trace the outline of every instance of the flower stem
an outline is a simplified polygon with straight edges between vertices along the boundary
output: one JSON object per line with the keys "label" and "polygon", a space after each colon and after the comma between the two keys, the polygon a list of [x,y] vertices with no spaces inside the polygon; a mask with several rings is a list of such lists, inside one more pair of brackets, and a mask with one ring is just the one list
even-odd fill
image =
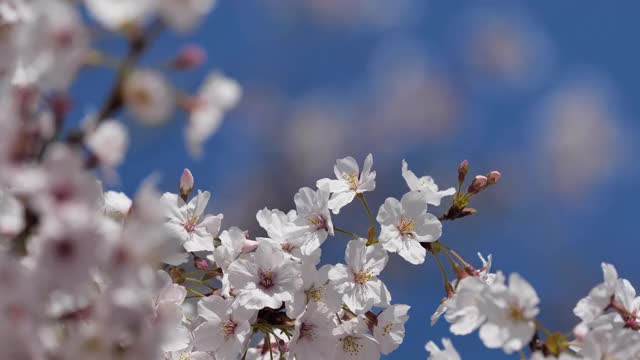
{"label": "flower stem", "polygon": [[190,288],[186,288],[187,291],[192,293],[200,297],[205,297],[207,296],[197,291]]}
{"label": "flower stem", "polygon": [[550,336],[552,334],[541,322],[536,319],[533,319],[534,323],[536,327],[537,328],[543,332],[546,336]]}
{"label": "flower stem", "polygon": [[368,204],[365,199],[363,194],[362,193],[358,193],[360,194],[357,194],[358,199],[360,200],[364,207],[367,213],[368,219],[369,217],[370,226],[375,228],[375,220],[370,209]]}
{"label": "flower stem", "polygon": [[434,256],[436,260],[442,274],[443,279],[445,288],[447,288],[449,285],[449,280],[443,265],[437,254],[434,254]]}
{"label": "flower stem", "polygon": [[334,230],[335,232],[339,232],[350,236],[354,238],[355,239],[359,239],[360,237],[356,234],[352,232],[341,229],[334,226]]}

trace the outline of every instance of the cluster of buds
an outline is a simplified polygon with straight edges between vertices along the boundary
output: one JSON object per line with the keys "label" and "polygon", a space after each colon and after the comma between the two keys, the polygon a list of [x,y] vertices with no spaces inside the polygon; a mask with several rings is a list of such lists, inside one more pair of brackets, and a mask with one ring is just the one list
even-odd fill
{"label": "cluster of buds", "polygon": [[495,170],[490,172],[486,175],[476,175],[468,187],[466,192],[461,191],[469,171],[469,165],[467,160],[464,160],[458,167],[458,184],[456,193],[454,197],[452,206],[449,209],[441,218],[441,220],[453,220],[474,214],[478,211],[477,210],[468,206],[473,195],[476,195],[490,186],[497,184],[501,177],[501,173]]}

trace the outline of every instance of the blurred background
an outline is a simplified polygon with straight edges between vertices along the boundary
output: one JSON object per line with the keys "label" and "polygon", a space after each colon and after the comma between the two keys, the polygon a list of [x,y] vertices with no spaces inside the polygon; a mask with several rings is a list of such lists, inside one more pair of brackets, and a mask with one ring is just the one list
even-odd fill
{"label": "blurred background", "polygon": [[[204,68],[171,77],[177,86],[193,93],[209,70],[218,69],[239,81],[245,91],[240,105],[226,117],[221,129],[206,143],[202,159],[189,158],[183,139],[184,115],[161,128],[145,128],[123,114],[120,118],[130,127],[132,144],[119,178],[108,187],[131,194],[149,173],[159,173],[161,190],[175,192],[183,167],[191,168],[198,188],[213,192],[209,213],[225,213],[224,227],[237,226],[250,230],[251,236],[263,236],[254,217],[262,207],[293,209],[293,194],[302,186],[314,186],[317,179],[332,176],[335,159],[352,155],[360,162],[371,151],[377,176],[377,190],[366,197],[375,212],[387,196],[400,197],[407,189],[400,171],[402,158],[418,176],[431,175],[442,188],[455,186],[457,164],[468,158],[472,175],[498,170],[503,174],[500,184],[479,195],[471,205],[480,211],[474,216],[444,224],[443,241],[477,266],[476,253],[493,254],[495,271],[518,272],[531,282],[541,296],[541,322],[553,330],[568,332],[577,322],[571,311],[577,300],[602,279],[600,261],[613,262],[622,276],[639,283],[636,207],[640,174],[636,165],[639,104],[634,98],[640,91],[638,1],[630,0],[607,2],[576,0],[552,1],[301,0],[221,1],[200,29],[187,37],[170,34],[161,37],[142,63],[154,67],[172,57],[184,42],[201,44],[209,54]],[[425,342],[450,337],[464,359],[510,359],[499,350],[484,349],[476,333],[462,338],[451,335],[444,320],[431,327],[428,320],[444,295],[438,269],[432,257],[422,266],[413,266],[393,254],[383,277],[395,302],[412,305],[404,344],[388,358],[403,359],[426,358]],[[71,92],[76,102],[74,117],[80,119],[103,100],[114,78],[108,70],[90,70],[83,73]],[[333,220],[339,227],[365,234],[368,223],[363,208],[355,201]],[[323,263],[341,263],[347,237],[330,238],[323,247]],[[125,51],[124,41],[104,39],[102,46],[116,53]],[[429,211],[439,216],[450,203]]]}

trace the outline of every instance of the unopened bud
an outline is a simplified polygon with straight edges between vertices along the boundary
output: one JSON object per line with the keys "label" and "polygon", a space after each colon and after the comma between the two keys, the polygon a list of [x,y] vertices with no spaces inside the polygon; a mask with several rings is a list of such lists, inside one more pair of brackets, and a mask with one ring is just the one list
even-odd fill
{"label": "unopened bud", "polygon": [[476,194],[480,192],[482,190],[487,187],[488,182],[488,178],[485,176],[481,175],[477,175],[473,180],[471,185],[470,185],[468,189],[468,193],[472,194]]}
{"label": "unopened bud", "polygon": [[458,181],[461,185],[463,183],[467,174],[469,170],[468,160],[465,160],[459,165],[458,170]]}
{"label": "unopened bud", "polygon": [[501,176],[501,173],[497,171],[491,171],[487,176],[488,180],[488,184],[491,185],[496,184],[499,180]]}
{"label": "unopened bud", "polygon": [[192,174],[189,169],[185,168],[182,175],[180,180],[179,187],[180,194],[185,203],[188,196],[192,191],[194,187],[194,179]]}
{"label": "unopened bud", "polygon": [[195,68],[201,65],[206,59],[206,51],[201,47],[197,45],[187,45],[181,49],[177,55],[170,63],[170,67],[175,69],[182,70],[187,70]]}
{"label": "unopened bud", "polygon": [[200,258],[196,258],[194,262],[194,265],[196,269],[201,270],[207,270],[209,267],[207,260]]}

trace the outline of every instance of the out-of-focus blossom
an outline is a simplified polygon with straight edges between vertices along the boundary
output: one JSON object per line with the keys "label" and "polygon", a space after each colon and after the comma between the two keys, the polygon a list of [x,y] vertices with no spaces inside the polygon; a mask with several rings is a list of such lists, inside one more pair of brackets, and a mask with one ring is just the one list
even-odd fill
{"label": "out-of-focus blossom", "polygon": [[105,192],[103,197],[104,205],[104,214],[117,221],[122,221],[128,214],[131,209],[132,201],[127,195],[121,192],[109,191]]}
{"label": "out-of-focus blossom", "polygon": [[371,60],[367,86],[372,89],[361,111],[370,122],[377,125],[368,127],[370,133],[366,136],[373,144],[383,142],[390,145],[394,143],[405,143],[409,141],[441,141],[452,135],[464,109],[459,92],[446,67],[435,58],[427,56],[423,50],[412,41],[400,39],[392,44],[384,43]]}
{"label": "out-of-focus blossom", "polygon": [[287,0],[283,1],[273,0],[266,2],[277,15],[285,17],[310,19],[315,23],[330,28],[336,28],[349,30],[362,29],[390,29],[412,23],[420,8],[420,2],[408,0],[398,0],[394,1],[386,0],[306,0],[298,1]]}
{"label": "out-of-focus blossom", "polygon": [[461,360],[460,356],[449,339],[443,338],[442,341],[443,345],[443,349],[440,349],[432,340],[426,344],[425,349],[429,352],[430,356],[429,355],[428,360]]}
{"label": "out-of-focus blossom", "polygon": [[209,74],[204,84],[190,106],[190,112],[189,123],[186,129],[186,140],[191,154],[197,156],[201,154],[202,149],[202,145],[220,126],[225,113],[237,105],[242,95],[242,89],[236,81],[216,71]]}
{"label": "out-of-focus blossom", "polygon": [[158,0],[84,0],[84,1],[92,16],[104,26],[109,29],[117,31],[122,30],[128,26],[141,25],[145,19],[154,14],[157,9],[158,4]]}
{"label": "out-of-focus blossom", "polygon": [[2,240],[13,237],[23,230],[25,225],[24,214],[24,205],[10,193],[5,191],[0,191],[0,240]]}
{"label": "out-of-focus blossom", "polygon": [[164,21],[174,29],[179,32],[187,32],[198,26],[203,17],[207,15],[215,6],[217,4],[217,0],[159,0],[159,11]]}
{"label": "out-of-focus blossom", "polygon": [[87,136],[86,141],[87,146],[96,157],[100,164],[110,168],[117,167],[123,161],[128,145],[129,139],[127,129],[119,122],[115,120],[108,120],[99,124],[95,130]]}
{"label": "out-of-focus blossom", "polygon": [[612,86],[606,79],[592,75],[578,77],[564,82],[559,87],[550,93],[534,111],[534,119],[539,125],[535,144],[538,148],[536,162],[539,172],[544,174],[553,181],[546,182],[551,190],[568,195],[578,195],[589,191],[606,179],[609,174],[614,174],[617,167],[623,163],[622,159],[628,146],[620,122],[621,110],[618,106]]}
{"label": "out-of-focus blossom", "polygon": [[552,48],[551,43],[543,29],[530,18],[526,12],[514,9],[486,7],[472,10],[460,19],[455,28],[454,43],[462,44],[461,55],[475,84],[483,86],[485,90],[492,85],[498,85],[511,89],[526,90],[540,83],[548,72],[552,63]]}
{"label": "out-of-focus blossom", "polygon": [[161,125],[168,121],[173,113],[175,105],[175,97],[174,90],[161,73],[153,70],[136,70],[127,76],[123,86],[123,97],[128,109],[134,116],[138,120],[145,125],[152,126],[156,126]]}

